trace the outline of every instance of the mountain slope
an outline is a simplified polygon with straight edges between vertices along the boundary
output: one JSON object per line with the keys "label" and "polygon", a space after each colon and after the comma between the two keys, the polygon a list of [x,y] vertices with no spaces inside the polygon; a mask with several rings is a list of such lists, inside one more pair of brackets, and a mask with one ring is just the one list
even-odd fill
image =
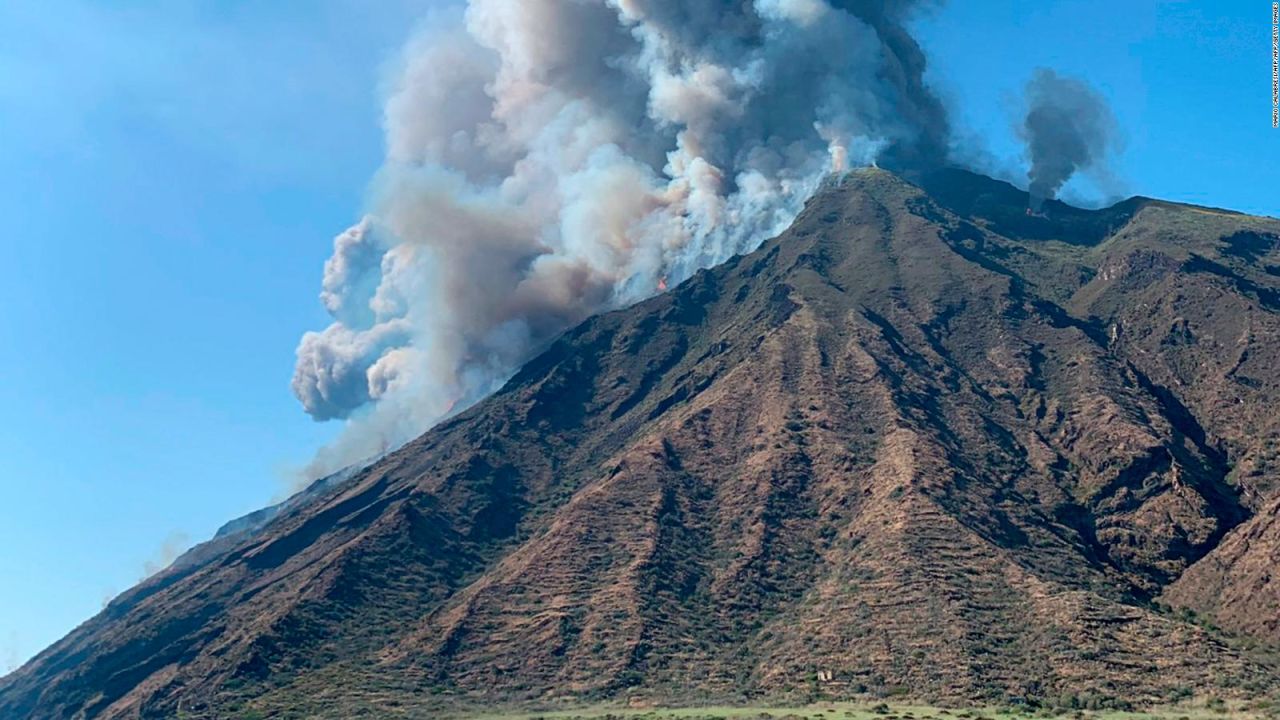
{"label": "mountain slope", "polygon": [[[1186,692],[1240,694],[1276,685],[1276,671],[1212,630],[1160,609],[1165,601],[1233,617],[1254,617],[1247,595],[1213,590],[1213,608],[1194,589],[1258,581],[1248,537],[1276,534],[1265,522],[1278,494],[1274,449],[1280,254],[1280,222],[1138,198],[1095,212],[1049,203],[1046,218],[1025,216],[1026,196],[1008,185],[960,171],[935,172],[917,187],[883,171],[868,169],[827,185],[783,236],[633,308],[593,318],[561,338],[494,396],[306,503],[292,504],[258,530],[144,583],[0,683],[0,717],[224,716],[242,709],[324,716],[561,696],[737,697],[743,694],[904,694],[946,700],[1093,694],[1143,703]],[[1272,619],[1228,625],[1240,633],[1275,628]]]}

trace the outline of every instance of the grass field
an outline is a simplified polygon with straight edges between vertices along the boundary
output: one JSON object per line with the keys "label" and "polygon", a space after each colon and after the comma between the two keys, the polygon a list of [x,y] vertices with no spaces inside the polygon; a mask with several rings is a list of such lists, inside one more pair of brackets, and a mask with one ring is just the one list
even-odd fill
{"label": "grass field", "polygon": [[977,708],[973,709],[946,709],[917,706],[859,705],[825,703],[804,707],[708,707],[663,709],[605,706],[535,712],[520,711],[458,716],[470,720],[769,720],[927,720],[1012,720],[1038,718],[1077,718],[1091,720],[1196,720],[1276,717],[1271,714],[1245,707],[1176,707],[1158,711],[1139,712]]}

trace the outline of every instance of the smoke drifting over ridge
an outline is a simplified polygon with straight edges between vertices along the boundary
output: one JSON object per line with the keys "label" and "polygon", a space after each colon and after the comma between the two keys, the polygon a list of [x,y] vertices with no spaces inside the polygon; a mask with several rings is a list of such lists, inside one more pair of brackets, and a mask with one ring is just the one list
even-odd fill
{"label": "smoke drifting over ridge", "polygon": [[1073,174],[1082,169],[1105,170],[1106,157],[1114,145],[1116,122],[1104,98],[1084,81],[1061,76],[1049,69],[1041,68],[1036,70],[1026,87],[1027,114],[1019,131],[1026,144],[1026,152],[1031,164],[1028,174],[1031,205],[1037,211],[1045,199],[1052,199]]}
{"label": "smoke drifting over ridge", "polygon": [[924,55],[902,24],[920,2],[843,0],[471,0],[463,12],[411,42],[385,107],[386,155],[366,218],[337,238],[324,272],[322,300],[335,322],[301,338],[292,388],[308,413],[319,420],[348,418],[347,430],[308,470],[314,476],[406,441],[449,413],[490,393],[556,334],[594,313],[635,302],[733,255],[784,229],[827,172],[877,160],[902,170],[942,162],[949,130],[942,106],[923,84]]}

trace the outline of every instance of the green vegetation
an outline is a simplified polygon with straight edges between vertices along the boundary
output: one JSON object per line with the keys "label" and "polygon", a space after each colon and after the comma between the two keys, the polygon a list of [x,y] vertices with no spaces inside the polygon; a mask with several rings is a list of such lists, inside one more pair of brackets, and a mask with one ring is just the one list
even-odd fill
{"label": "green vegetation", "polygon": [[908,705],[829,703],[792,707],[706,707],[661,709],[608,706],[557,710],[484,713],[455,716],[467,720],[1013,720],[1039,718],[1070,718],[1074,720],[1204,720],[1226,718],[1276,718],[1267,705],[1228,706],[1219,702],[1193,706],[1179,706],[1145,712],[1072,710],[1067,708],[989,708],[951,709]]}

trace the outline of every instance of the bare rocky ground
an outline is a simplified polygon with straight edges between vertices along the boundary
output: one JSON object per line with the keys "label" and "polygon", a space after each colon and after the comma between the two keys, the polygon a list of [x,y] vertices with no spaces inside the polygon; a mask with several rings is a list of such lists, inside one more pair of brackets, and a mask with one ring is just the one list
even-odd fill
{"label": "bare rocky ground", "polygon": [[926,703],[1117,708],[1177,702],[1260,702],[1276,689],[1280,542],[1280,221],[1141,198],[1092,212],[1049,202],[1046,217],[1027,217],[1025,193],[964,171],[940,171],[913,184],[884,171],[867,169],[825,186],[785,234],[638,306],[592,319],[564,335],[492,397],[352,477],[286,507],[263,527],[232,534],[132,590],[0,684],[0,717],[429,717],[470,707],[545,701],[761,704],[758,699],[912,698]]}

